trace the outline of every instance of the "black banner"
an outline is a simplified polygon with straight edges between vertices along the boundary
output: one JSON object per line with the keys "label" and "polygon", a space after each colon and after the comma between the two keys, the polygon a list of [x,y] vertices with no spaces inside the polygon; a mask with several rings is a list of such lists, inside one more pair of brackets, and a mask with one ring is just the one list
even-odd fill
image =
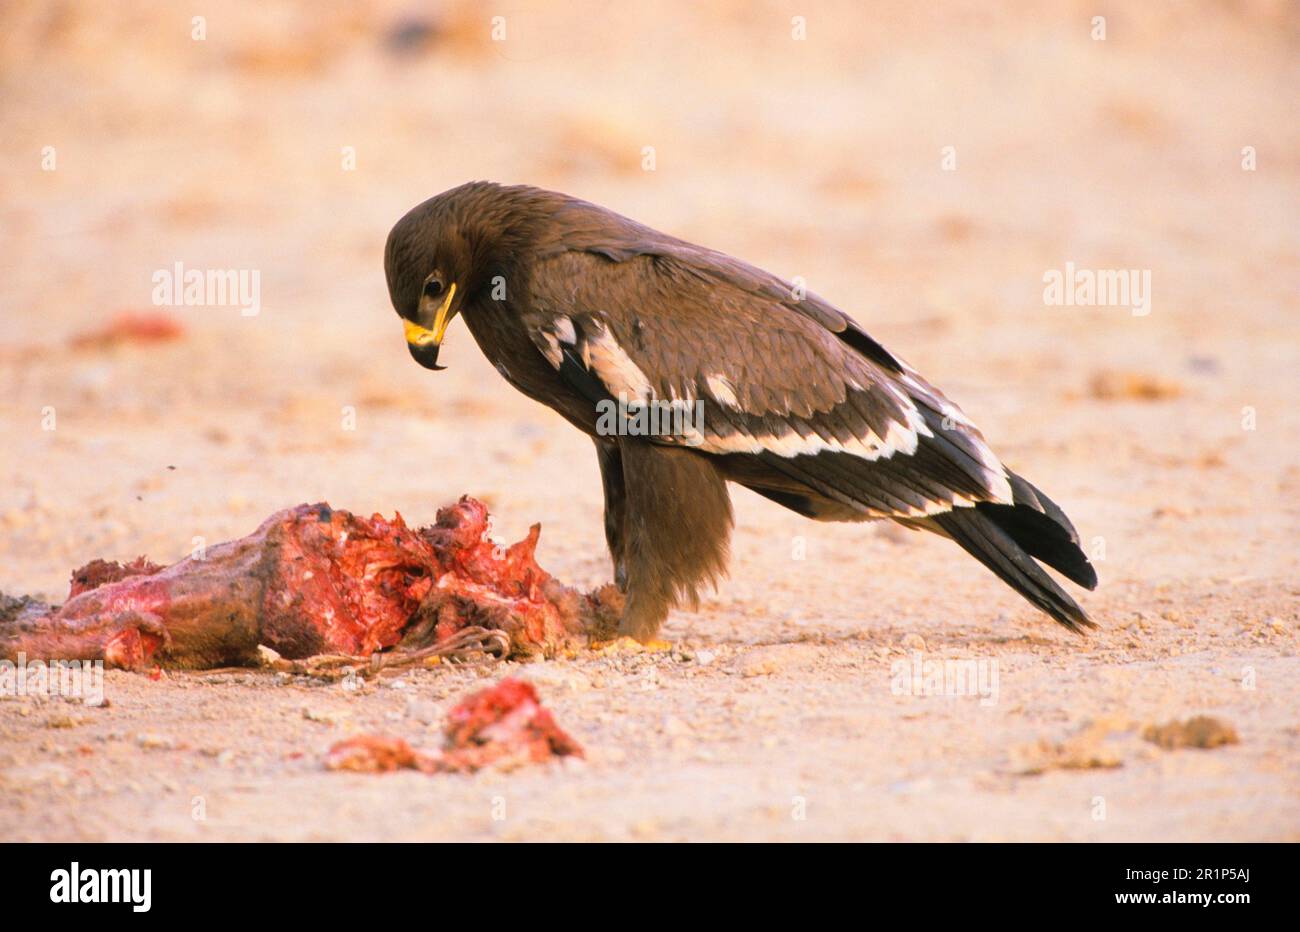
{"label": "black banner", "polygon": [[57,916],[217,920],[255,916],[365,921],[421,909],[481,912],[483,922],[499,922],[501,909],[544,910],[548,915],[599,916],[604,906],[679,909],[689,898],[691,914],[715,910],[731,919],[750,911],[785,905],[815,914],[820,907],[842,911],[845,901],[891,910],[923,910],[925,916],[975,916],[979,911],[1030,908],[1046,910],[1041,915],[1134,914],[1151,917],[1197,910],[1229,922],[1261,904],[1281,907],[1280,879],[1291,875],[1295,850],[1286,845],[794,845],[682,846],[668,856],[661,846],[622,846],[616,854],[593,846],[494,846],[338,844],[230,845],[10,844],[2,849],[6,916],[16,919],[32,911]]}

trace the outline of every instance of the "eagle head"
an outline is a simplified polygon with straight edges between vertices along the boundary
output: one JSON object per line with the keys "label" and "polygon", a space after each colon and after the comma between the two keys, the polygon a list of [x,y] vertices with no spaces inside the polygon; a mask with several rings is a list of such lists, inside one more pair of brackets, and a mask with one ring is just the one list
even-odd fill
{"label": "eagle head", "polygon": [[509,187],[487,182],[472,182],[441,193],[416,206],[397,222],[386,241],[385,269],[391,302],[403,323],[407,345],[413,359],[428,369],[443,369],[436,363],[447,326],[462,310],[481,300],[500,300],[509,291],[507,283],[515,279],[532,234],[533,221],[538,218],[545,193],[528,187]]}

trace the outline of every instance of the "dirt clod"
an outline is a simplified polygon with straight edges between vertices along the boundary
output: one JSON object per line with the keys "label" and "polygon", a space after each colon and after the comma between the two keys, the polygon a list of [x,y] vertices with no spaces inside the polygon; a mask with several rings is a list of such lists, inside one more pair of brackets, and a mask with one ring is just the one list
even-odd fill
{"label": "dirt clod", "polygon": [[1196,716],[1184,721],[1172,720],[1162,725],[1149,725],[1143,731],[1143,738],[1165,749],[1192,748],[1209,749],[1226,745],[1239,743],[1239,737],[1235,729],[1229,724],[1211,716]]}

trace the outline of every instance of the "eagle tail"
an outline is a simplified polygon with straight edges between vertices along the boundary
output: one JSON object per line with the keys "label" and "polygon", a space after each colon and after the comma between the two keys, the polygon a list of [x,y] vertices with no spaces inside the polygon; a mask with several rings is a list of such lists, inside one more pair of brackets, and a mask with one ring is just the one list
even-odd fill
{"label": "eagle tail", "polygon": [[[1093,589],[1097,583],[1096,573],[1079,547],[1074,530],[1058,507],[1026,482],[1012,482],[1018,504],[980,503],[973,507],[961,507],[930,517],[929,521],[1034,605],[1073,632],[1083,635],[1084,629],[1096,627],[1084,611],[1034,560],[1039,560],[1086,588]],[[1033,502],[1021,502],[1020,483],[1035,493]]]}

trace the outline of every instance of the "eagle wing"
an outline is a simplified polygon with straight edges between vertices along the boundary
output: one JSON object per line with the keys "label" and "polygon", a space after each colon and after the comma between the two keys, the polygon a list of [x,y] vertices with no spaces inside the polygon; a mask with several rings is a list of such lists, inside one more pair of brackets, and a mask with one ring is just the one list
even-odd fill
{"label": "eagle wing", "polygon": [[1013,480],[966,415],[912,369],[873,342],[848,316],[737,260],[684,244],[673,254],[640,252],[612,257],[601,251],[570,250],[547,257],[534,272],[526,323],[537,347],[567,383],[593,402],[619,402],[683,412],[666,421],[677,428],[645,436],[649,442],[686,445],[723,458],[745,484],[782,494],[801,487],[861,517],[919,518],[982,502],[1013,503]]}

